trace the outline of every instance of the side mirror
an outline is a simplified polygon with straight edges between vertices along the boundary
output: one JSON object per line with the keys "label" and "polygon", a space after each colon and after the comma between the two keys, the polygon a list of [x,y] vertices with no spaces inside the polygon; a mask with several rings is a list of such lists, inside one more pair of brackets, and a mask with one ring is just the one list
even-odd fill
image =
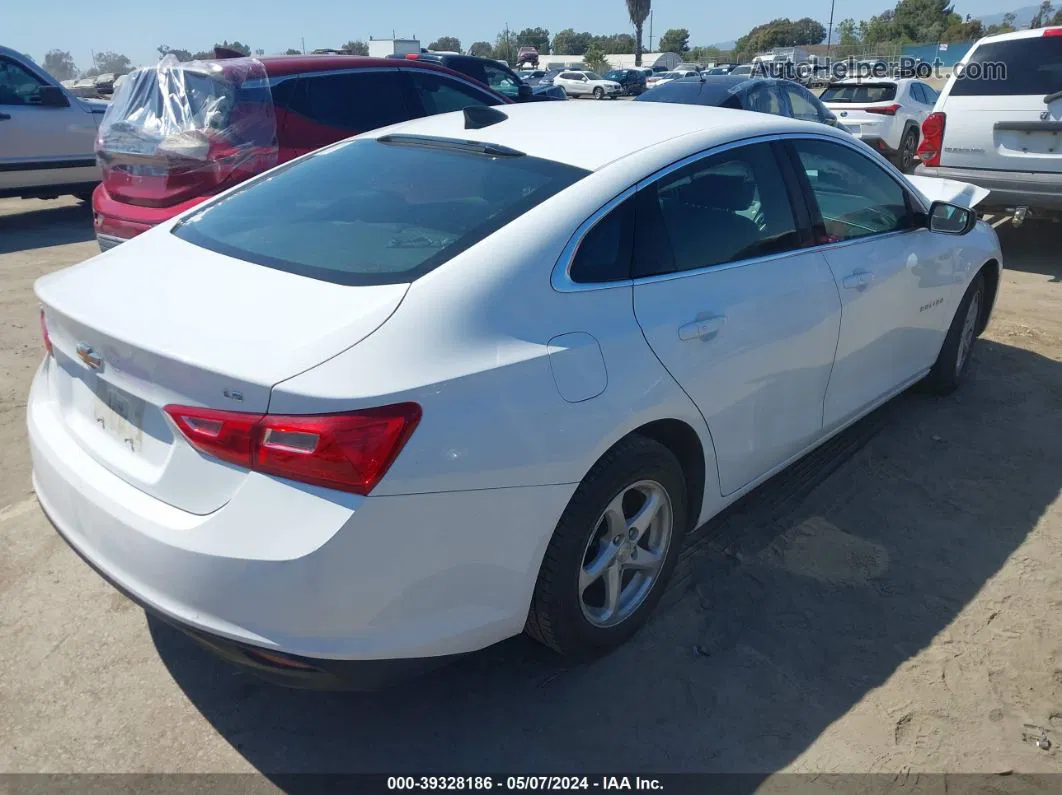
{"label": "side mirror", "polygon": [[35,95],[38,101],[34,104],[47,107],[68,107],[70,103],[65,93],[59,87],[50,85],[42,85],[36,90]]}
{"label": "side mirror", "polygon": [[519,84],[517,88],[517,95],[519,99],[527,99],[532,97],[533,93],[532,86],[525,84]]}
{"label": "side mirror", "polygon": [[976,223],[977,219],[976,213],[971,209],[958,205],[940,201],[935,201],[931,206],[928,217],[928,226],[931,231],[955,235],[963,235],[972,230]]}

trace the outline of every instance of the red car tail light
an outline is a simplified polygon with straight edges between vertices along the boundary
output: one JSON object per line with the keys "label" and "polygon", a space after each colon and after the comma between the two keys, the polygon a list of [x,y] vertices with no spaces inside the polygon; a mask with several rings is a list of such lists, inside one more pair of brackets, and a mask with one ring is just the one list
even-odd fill
{"label": "red car tail light", "polygon": [[43,342],[48,356],[54,355],[53,346],[47,326],[47,324],[44,310],[43,307],[40,311],[40,325]]}
{"label": "red car tail light", "polygon": [[895,116],[896,112],[902,108],[902,105],[896,103],[886,106],[868,107],[863,110],[868,113],[885,115],[890,116]]}
{"label": "red car tail light", "polygon": [[927,166],[935,167],[940,165],[946,118],[944,112],[933,112],[928,115],[922,124],[922,139],[917,150],[917,154],[922,163]]}
{"label": "red car tail light", "polygon": [[171,405],[164,408],[191,444],[203,453],[256,471],[306,483],[363,495],[369,494],[382,478],[404,446],[421,419],[421,407],[414,403],[404,403],[340,414],[308,415],[264,415]]}
{"label": "red car tail light", "polygon": [[1042,35],[1046,37],[1051,36],[1062,36],[1062,27],[1049,27],[1043,29]]}

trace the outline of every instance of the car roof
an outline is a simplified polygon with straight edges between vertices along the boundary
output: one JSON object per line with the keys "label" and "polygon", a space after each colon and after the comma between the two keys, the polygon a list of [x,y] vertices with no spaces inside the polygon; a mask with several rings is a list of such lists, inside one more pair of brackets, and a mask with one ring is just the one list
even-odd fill
{"label": "car roof", "polygon": [[[267,74],[271,76],[278,76],[305,73],[367,68],[395,68],[401,63],[422,68],[435,69],[453,74],[452,70],[447,69],[436,62],[425,60],[408,60],[398,61],[391,59],[352,55],[295,55],[291,56],[266,56],[258,59],[263,65]],[[219,63],[224,64],[226,59],[219,59]]]}
{"label": "car roof", "polygon": [[913,79],[907,78],[897,78],[885,77],[879,78],[871,77],[861,78],[858,77],[854,78],[847,78],[835,81],[830,85],[852,85],[869,84],[873,85],[878,84],[891,84],[898,85],[902,83],[917,82]]}
{"label": "car roof", "polygon": [[[547,159],[594,171],[616,161],[678,138],[688,138],[690,154],[712,146],[758,135],[792,131],[831,134],[833,128],[776,115],[693,105],[644,102],[598,103],[547,102],[507,105],[500,109],[508,119],[482,128],[466,130],[464,114],[460,112],[436,115],[398,124],[363,134],[361,138],[373,138],[385,135],[416,135],[495,144],[517,150],[531,156]],[[624,130],[622,135],[611,134],[616,130]],[[839,131],[837,137],[851,136]]]}
{"label": "car roof", "polygon": [[1017,30],[983,37],[976,42],[975,47],[984,44],[1026,38],[1031,38],[1042,37],[1049,30],[1060,30],[1061,28],[1057,26],[1048,26],[1041,28],[1030,28]]}

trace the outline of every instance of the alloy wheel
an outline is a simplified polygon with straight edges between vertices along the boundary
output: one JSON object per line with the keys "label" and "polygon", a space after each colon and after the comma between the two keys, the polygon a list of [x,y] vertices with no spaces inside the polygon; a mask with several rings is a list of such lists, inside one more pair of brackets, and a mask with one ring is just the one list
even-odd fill
{"label": "alloy wheel", "polygon": [[674,527],[673,511],[669,494],[659,482],[644,479],[626,487],[613,498],[598,519],[585,549],[579,575],[578,592],[583,615],[590,624],[599,627],[613,627],[628,619],[645,601],[656,582],[666,558]]}

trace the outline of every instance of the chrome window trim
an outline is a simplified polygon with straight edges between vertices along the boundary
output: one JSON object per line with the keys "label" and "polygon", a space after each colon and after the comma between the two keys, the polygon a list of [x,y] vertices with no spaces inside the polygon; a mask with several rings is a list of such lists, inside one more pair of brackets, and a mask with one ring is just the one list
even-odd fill
{"label": "chrome window trim", "polygon": [[697,276],[710,272],[725,270],[816,252],[823,252],[858,244],[872,240],[880,240],[919,231],[919,228],[899,230],[795,249],[789,251],[706,266],[701,268],[643,277],[604,282],[584,283],[575,282],[571,277],[571,268],[579,248],[588,233],[602,218],[635,193],[676,171],[698,161],[736,148],[775,141],[820,140],[836,143],[854,151],[890,176],[924,212],[928,212],[925,202],[895,167],[884,158],[879,162],[867,153],[878,156],[864,144],[854,139],[850,141],[835,135],[814,132],[806,133],[787,132],[767,134],[729,142],[685,157],[649,175],[613,198],[596,211],[577,228],[560,254],[551,273],[550,282],[554,290],[564,293],[611,289]]}

